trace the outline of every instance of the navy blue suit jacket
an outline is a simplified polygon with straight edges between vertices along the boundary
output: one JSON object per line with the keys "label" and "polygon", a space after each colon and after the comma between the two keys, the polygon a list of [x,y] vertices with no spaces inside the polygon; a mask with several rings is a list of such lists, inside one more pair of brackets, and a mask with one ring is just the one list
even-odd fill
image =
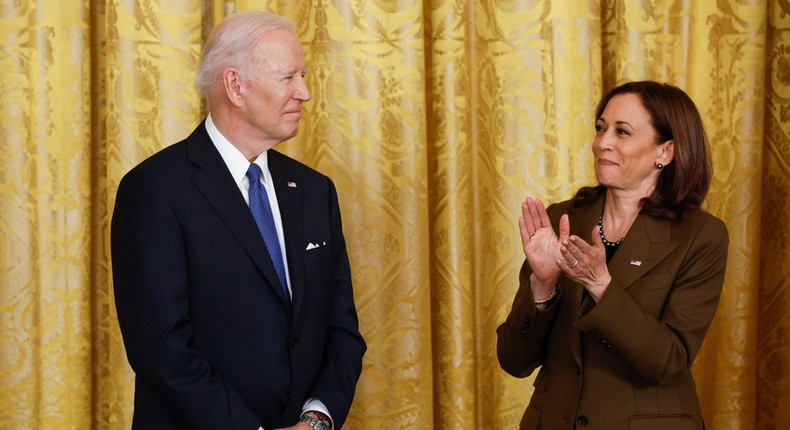
{"label": "navy blue suit jacket", "polygon": [[[267,250],[244,198],[202,124],[186,139],[160,151],[130,171],[120,182],[111,226],[111,245],[116,309],[129,361],[136,374],[133,427],[143,429],[265,429],[296,424],[306,398],[317,398],[326,405],[338,429],[346,419],[361,370],[365,344],[359,332],[348,261],[336,192],[331,179],[276,151],[268,150],[269,162],[282,218],[292,290],[292,302],[283,296]],[[309,244],[321,245],[307,250]]]}

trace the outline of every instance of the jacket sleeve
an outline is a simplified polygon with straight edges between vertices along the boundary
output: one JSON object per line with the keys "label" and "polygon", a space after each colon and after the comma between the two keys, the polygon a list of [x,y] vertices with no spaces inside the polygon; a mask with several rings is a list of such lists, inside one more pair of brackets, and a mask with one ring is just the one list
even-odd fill
{"label": "jacket sleeve", "polygon": [[524,260],[519,277],[519,287],[510,312],[507,318],[497,329],[497,356],[501,368],[510,374],[520,378],[529,376],[536,368],[542,364],[550,332],[559,307],[561,291],[560,289],[551,306],[542,311],[538,311],[535,305],[529,282],[532,273],[528,263]]}
{"label": "jacket sleeve", "polygon": [[342,223],[336,190],[332,181],[327,178],[329,190],[329,205],[328,210],[331,220],[332,267],[333,273],[331,280],[328,284],[331,289],[328,313],[328,324],[325,347],[323,353],[323,364],[311,396],[323,402],[330,412],[335,428],[340,428],[346,420],[354,396],[356,385],[362,370],[362,359],[367,347],[358,329],[358,318],[354,301],[350,266],[342,228]]}
{"label": "jacket sleeve", "polygon": [[633,296],[614,279],[597,305],[576,323],[580,330],[593,334],[603,341],[641,376],[648,384],[660,384],[670,380],[679,373],[690,368],[716,311],[722,288],[727,257],[728,237],[726,226],[718,219],[711,216],[695,231],[690,233],[684,240],[690,241],[675,272],[667,272],[666,276],[674,276],[669,281],[669,289],[659,315],[653,316],[644,311]]}
{"label": "jacket sleeve", "polygon": [[193,429],[256,429],[262,422],[240,396],[211,367],[207,360],[190,346],[192,336],[185,246],[179,222],[164,192],[156,182],[140,172],[133,170],[120,183],[111,224],[111,244],[114,290],[118,318],[128,358],[138,380],[155,389],[167,403],[167,407],[187,420]]}

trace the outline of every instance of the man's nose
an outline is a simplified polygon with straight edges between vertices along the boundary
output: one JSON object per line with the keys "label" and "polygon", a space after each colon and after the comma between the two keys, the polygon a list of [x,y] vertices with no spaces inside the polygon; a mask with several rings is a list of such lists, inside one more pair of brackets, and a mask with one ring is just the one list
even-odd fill
{"label": "man's nose", "polygon": [[296,99],[303,101],[309,101],[311,98],[310,92],[307,86],[306,82],[303,77],[299,77],[293,97]]}

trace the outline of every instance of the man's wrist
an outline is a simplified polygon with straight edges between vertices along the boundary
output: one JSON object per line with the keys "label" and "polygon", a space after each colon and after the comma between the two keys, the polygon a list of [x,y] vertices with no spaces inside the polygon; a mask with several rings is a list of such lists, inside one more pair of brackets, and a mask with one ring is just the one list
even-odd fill
{"label": "man's wrist", "polygon": [[317,411],[306,411],[300,418],[300,422],[306,423],[310,426],[315,430],[332,430],[332,424],[327,416]]}

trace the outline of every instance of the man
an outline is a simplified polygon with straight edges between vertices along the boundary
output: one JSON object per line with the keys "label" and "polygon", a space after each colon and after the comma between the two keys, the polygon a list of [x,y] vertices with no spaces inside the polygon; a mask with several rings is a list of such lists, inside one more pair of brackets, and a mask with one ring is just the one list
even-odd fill
{"label": "man", "polygon": [[112,254],[116,307],[129,361],[136,374],[134,429],[157,429],[339,429],[348,415],[366,346],[358,330],[350,273],[335,187],[330,179],[271,148],[297,134],[302,104],[311,98],[306,86],[303,50],[290,23],[275,15],[259,12],[233,14],[218,25],[205,46],[197,81],[208,100],[210,114],[188,138],[157,153],[130,171],[120,183],[112,223]]}

